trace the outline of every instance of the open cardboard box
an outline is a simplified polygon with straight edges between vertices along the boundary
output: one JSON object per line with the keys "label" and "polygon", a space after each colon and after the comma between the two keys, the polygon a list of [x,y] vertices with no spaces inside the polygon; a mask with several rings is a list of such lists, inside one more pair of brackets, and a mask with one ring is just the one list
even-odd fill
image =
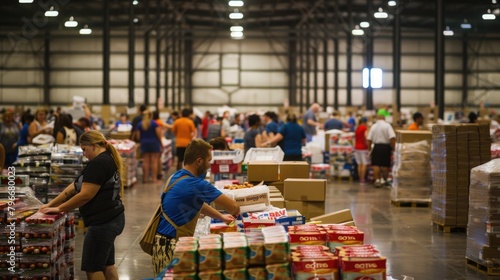
{"label": "open cardboard box", "polygon": [[355,225],[354,222],[350,209],[344,209],[338,211],[329,213],[311,218],[310,220],[313,222],[316,222],[324,224],[334,224]]}

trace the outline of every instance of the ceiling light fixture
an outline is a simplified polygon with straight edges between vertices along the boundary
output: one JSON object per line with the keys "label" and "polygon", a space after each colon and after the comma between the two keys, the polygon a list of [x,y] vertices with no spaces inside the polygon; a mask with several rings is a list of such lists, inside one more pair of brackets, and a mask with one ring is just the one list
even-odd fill
{"label": "ceiling light fixture", "polygon": [[397,2],[395,1],[390,0],[392,1],[388,1],[388,6],[389,6],[393,7],[397,5]]}
{"label": "ceiling light fixture", "polygon": [[138,5],[139,3],[139,1],[135,0],[131,3],[134,5]]}
{"label": "ceiling light fixture", "polygon": [[231,32],[231,38],[238,39],[244,38],[243,37],[243,32],[242,32],[236,31],[238,32]]}
{"label": "ceiling light fixture", "polygon": [[361,28],[368,28],[370,25],[370,23],[366,21],[361,22],[359,25]]}
{"label": "ceiling light fixture", "polygon": [[360,36],[364,35],[364,31],[361,29],[360,28],[358,24],[357,26],[356,24],[355,29],[352,30],[352,34],[356,36]]}
{"label": "ceiling light fixture", "polygon": [[232,19],[241,19],[243,18],[243,14],[238,11],[238,9],[235,9],[234,12],[229,14],[229,18]]}
{"label": "ceiling light fixture", "polygon": [[78,22],[74,20],[74,18],[75,17],[71,16],[68,21],[66,21],[64,25],[66,26],[64,27],[71,27],[69,28],[76,27],[78,26]]}
{"label": "ceiling light fixture", "polygon": [[388,13],[386,12],[380,7],[377,12],[374,13],[374,17],[377,18],[379,18],[384,19],[388,17]]}
{"label": "ceiling light fixture", "polygon": [[231,32],[243,32],[244,28],[241,26],[231,26],[230,29]]}
{"label": "ceiling light fixture", "polygon": [[495,20],[496,17],[495,14],[491,13],[491,10],[489,9],[486,11],[488,12],[482,15],[483,20]]}
{"label": "ceiling light fixture", "polygon": [[468,23],[467,19],[464,19],[464,22],[460,25],[462,29],[471,29],[472,27],[473,26],[469,23]]}
{"label": "ceiling light fixture", "polygon": [[49,10],[45,12],[45,16],[48,17],[57,17],[58,15],[58,10],[57,12],[54,8],[54,6],[51,6]]}
{"label": "ceiling light fixture", "polygon": [[92,33],[92,30],[87,26],[89,25],[84,25],[84,28],[80,29],[79,33],[83,35],[88,35]]}
{"label": "ceiling light fixture", "polygon": [[19,0],[19,3],[25,4],[26,3],[30,4],[28,3],[32,3],[35,1],[33,0]]}
{"label": "ceiling light fixture", "polygon": [[138,23],[139,21],[139,19],[138,18],[134,18],[133,21],[134,23]]}
{"label": "ceiling light fixture", "polygon": [[446,30],[443,31],[443,35],[446,36],[453,36],[454,34],[453,30],[451,30],[449,26],[446,26]]}
{"label": "ceiling light fixture", "polygon": [[244,2],[242,1],[236,1],[232,0],[228,2],[228,5],[232,7],[240,7],[244,6]]}

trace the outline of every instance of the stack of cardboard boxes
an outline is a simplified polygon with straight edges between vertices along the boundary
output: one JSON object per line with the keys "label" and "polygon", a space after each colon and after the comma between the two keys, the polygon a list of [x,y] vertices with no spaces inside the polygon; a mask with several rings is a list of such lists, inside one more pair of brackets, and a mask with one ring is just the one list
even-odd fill
{"label": "stack of cardboard boxes", "polygon": [[284,188],[285,208],[297,210],[307,219],[325,214],[326,183],[326,179],[305,179],[289,178],[284,181]]}
{"label": "stack of cardboard boxes", "polygon": [[394,155],[394,165],[392,169],[393,175],[393,183],[391,193],[391,201],[418,202],[430,202],[431,191],[430,143],[432,140],[432,133],[429,131],[420,131],[398,130],[396,133],[396,147]]}
{"label": "stack of cardboard boxes", "polygon": [[433,126],[432,169],[433,182],[432,203],[433,208],[432,215],[432,221],[438,224],[448,226],[466,227],[468,219],[469,181],[470,170],[480,164],[489,160],[490,151],[486,153],[486,149],[480,148],[480,144],[487,144],[488,148],[490,145],[479,132],[481,127],[476,124],[463,124],[459,125],[437,125]]}

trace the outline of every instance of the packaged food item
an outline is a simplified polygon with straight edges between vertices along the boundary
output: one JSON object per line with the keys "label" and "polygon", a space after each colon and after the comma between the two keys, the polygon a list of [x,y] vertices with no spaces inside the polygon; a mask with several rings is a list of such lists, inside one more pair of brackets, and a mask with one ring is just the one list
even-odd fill
{"label": "packaged food item", "polygon": [[249,278],[247,279],[252,280],[267,280],[267,273],[266,268],[262,267],[251,267],[253,268],[248,268],[247,270]]}
{"label": "packaged food item", "polygon": [[199,246],[198,251],[198,268],[200,271],[211,270],[216,270],[222,268],[222,251],[220,243],[214,243],[212,244],[203,244]]}
{"label": "packaged food item", "polygon": [[290,253],[290,246],[287,237],[278,237],[276,238],[265,239],[265,245],[264,243],[265,253],[265,261],[267,264],[271,264],[288,262]]}
{"label": "packaged food item", "polygon": [[342,279],[345,280],[372,279],[375,280],[386,280],[386,259],[383,257],[368,258],[346,257],[341,258]]}
{"label": "packaged food item", "polygon": [[338,269],[338,257],[332,257],[330,258],[325,258],[321,259],[315,258],[294,258],[292,261],[292,270],[293,278],[296,280],[323,279],[321,280],[336,280],[340,279]]}
{"label": "packaged food item", "polygon": [[261,265],[265,264],[265,257],[264,240],[254,240],[250,241],[249,239],[248,243],[249,253],[249,257],[248,261],[249,265]]}
{"label": "packaged food item", "polygon": [[266,266],[266,267],[268,278],[266,279],[271,280],[291,280],[290,273],[290,267],[288,262],[286,263],[274,264],[270,264]]}
{"label": "packaged food item", "polygon": [[248,279],[247,277],[246,268],[240,268],[238,269],[227,269],[223,271],[224,279],[227,280],[244,280]]}
{"label": "packaged food item", "polygon": [[334,253],[336,247],[344,245],[362,245],[364,241],[364,233],[359,231],[349,230],[351,231],[340,231],[331,230],[327,231],[327,240],[328,246]]}
{"label": "packaged food item", "polygon": [[[183,272],[195,272],[197,269],[197,265],[198,261],[197,256],[197,246],[191,245],[185,246],[177,246],[174,250],[172,259],[172,263],[174,263],[173,269],[174,273]],[[196,278],[196,273],[195,276]]]}
{"label": "packaged food item", "polygon": [[197,276],[196,272],[174,272],[172,276],[172,279],[175,280],[197,280]]}
{"label": "packaged food item", "polygon": [[306,252],[311,251],[317,252],[321,251],[328,252],[330,251],[330,248],[326,246],[320,245],[300,245],[296,247],[295,246],[294,251]]}
{"label": "packaged food item", "polygon": [[248,266],[248,246],[246,242],[239,242],[237,243],[224,243],[224,261],[226,269],[241,268]]}
{"label": "packaged food item", "polygon": [[207,271],[202,271],[198,272],[198,276],[199,280],[218,280],[223,279],[222,272],[221,270],[209,270]]}
{"label": "packaged food item", "polygon": [[324,245],[326,244],[327,236],[325,231],[295,231],[293,232],[289,232],[290,240],[290,248],[294,248],[300,245]]}

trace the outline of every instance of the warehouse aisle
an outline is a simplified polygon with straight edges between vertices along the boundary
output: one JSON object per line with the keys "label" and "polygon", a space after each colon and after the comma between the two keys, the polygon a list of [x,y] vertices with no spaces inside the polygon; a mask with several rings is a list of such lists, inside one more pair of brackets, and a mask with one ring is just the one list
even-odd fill
{"label": "warehouse aisle", "polygon": [[[334,181],[328,184],[326,208],[327,212],[335,211],[346,208],[351,208],[358,227],[365,232],[365,242],[376,245],[389,262],[388,273],[397,279],[403,279],[405,275],[413,277],[417,280],[442,279],[492,279],[465,266],[466,232],[444,233],[431,227],[431,208],[394,207],[390,204],[390,188],[376,189],[369,185],[361,186],[356,183]],[[125,190],[126,224],[124,232],[116,241],[116,262],[121,280],[136,280],[152,276],[151,257],[142,252],[138,244],[138,239],[159,201],[159,194],[163,186],[150,184],[139,184],[133,188]],[[76,267],[76,279],[86,279],[85,274],[79,271],[83,230],[79,229],[76,240],[77,244],[75,255]]]}

